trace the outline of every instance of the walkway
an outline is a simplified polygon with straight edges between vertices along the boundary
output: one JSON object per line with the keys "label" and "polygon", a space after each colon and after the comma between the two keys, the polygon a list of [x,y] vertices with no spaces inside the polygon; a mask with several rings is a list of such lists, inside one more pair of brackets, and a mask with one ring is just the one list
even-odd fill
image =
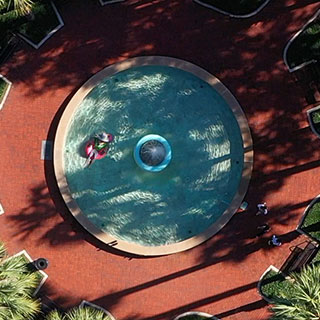
{"label": "walkway", "polygon": [[[6,212],[0,219],[0,238],[6,242],[10,252],[14,253],[26,248],[33,258],[43,256],[49,259],[47,288],[49,296],[65,307],[72,306],[84,299],[103,306],[121,320],[138,319],[170,319],[184,311],[199,310],[217,315],[220,319],[235,320],[267,320],[268,314],[267,307],[256,291],[256,282],[270,263],[278,267],[285,261],[290,246],[305,239],[293,232],[307,204],[319,193],[318,178],[320,171],[320,141],[308,127],[304,96],[291,81],[282,59],[282,51],[290,37],[308,20],[319,6],[318,0],[287,0],[273,1],[257,16],[244,20],[234,20],[195,4],[191,1],[166,0],[148,1],[129,0],[123,3],[102,7],[92,1],[68,1],[60,10],[66,26],[37,51],[25,44],[0,70],[14,84],[9,98],[0,114],[0,177],[0,201]],[[255,150],[254,172],[246,199],[250,205],[246,213],[237,214],[219,234],[202,245],[183,253],[157,258],[138,258],[121,255],[111,249],[99,250],[96,241],[88,236],[70,217],[60,197],[53,174],[52,162],[40,160],[41,140],[53,140],[58,119],[71,96],[91,75],[112,63],[139,55],[165,55],[187,60],[204,68],[219,78],[237,98],[246,113],[253,135]],[[269,249],[266,239],[254,239],[255,229],[262,221],[268,221],[276,234],[285,234],[283,247]],[[267,217],[255,217],[255,203],[265,200],[271,209]]]}

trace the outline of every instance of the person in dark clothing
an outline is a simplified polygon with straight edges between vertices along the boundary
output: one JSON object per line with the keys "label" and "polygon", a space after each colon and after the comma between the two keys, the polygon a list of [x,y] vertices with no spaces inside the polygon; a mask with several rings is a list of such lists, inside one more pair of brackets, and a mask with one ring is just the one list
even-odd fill
{"label": "person in dark clothing", "polygon": [[256,235],[257,237],[261,236],[266,233],[270,231],[271,229],[271,227],[266,223],[262,225],[257,227],[258,231],[257,235]]}

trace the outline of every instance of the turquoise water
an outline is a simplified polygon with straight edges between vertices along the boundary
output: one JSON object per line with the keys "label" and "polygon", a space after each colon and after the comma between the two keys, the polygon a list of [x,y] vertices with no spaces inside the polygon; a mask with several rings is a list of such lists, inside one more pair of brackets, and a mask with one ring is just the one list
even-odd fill
{"label": "turquoise water", "polygon": [[[68,131],[65,147],[65,167],[66,177],[73,197],[83,212],[95,225],[116,238],[149,246],[154,246],[178,242],[189,238],[202,232],[217,220],[229,205],[238,189],[243,167],[243,142],[238,124],[232,112],[222,97],[207,83],[187,72],[175,68],[160,66],[142,66],[123,71],[105,79],[88,94],[75,113]],[[160,172],[147,172],[138,167],[133,158],[134,147],[141,137],[148,134],[159,134],[169,141],[172,149],[172,160],[168,167]],[[90,168],[84,168],[85,159],[83,148],[89,138],[102,130],[112,133],[115,137],[107,157],[94,163]]]}

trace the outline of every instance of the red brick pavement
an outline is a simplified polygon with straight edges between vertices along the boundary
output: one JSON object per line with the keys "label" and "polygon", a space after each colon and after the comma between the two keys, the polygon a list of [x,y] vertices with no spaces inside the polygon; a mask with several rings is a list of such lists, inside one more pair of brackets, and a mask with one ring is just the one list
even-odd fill
{"label": "red brick pavement", "polygon": [[[0,112],[0,143],[2,153],[0,159],[0,200],[6,212],[1,218],[0,233],[12,254],[26,248],[33,258],[43,256],[49,259],[47,290],[49,296],[65,307],[74,305],[85,299],[106,307],[119,319],[170,319],[183,311],[198,310],[218,315],[222,319],[265,320],[268,316],[267,307],[256,291],[256,282],[269,265],[281,266],[289,252],[289,247],[306,239],[293,232],[306,206],[320,192],[318,187],[320,143],[308,126],[305,111],[307,107],[302,92],[292,82],[282,60],[283,49],[290,38],[313,14],[319,6],[318,1],[304,0],[271,1],[261,13],[249,19],[231,19],[188,1],[165,0],[149,1],[130,0],[123,3],[102,7],[95,3],[70,1],[60,9],[66,26],[37,51],[25,44],[0,70],[14,83],[5,107]],[[40,160],[41,140],[53,139],[57,122],[68,100],[81,84],[93,74],[109,64],[139,55],[165,55],[187,60],[204,68],[221,79],[237,98],[246,113],[253,134],[255,155],[253,176],[246,199],[250,205],[246,213],[237,214],[220,233],[205,243],[189,251],[164,257],[146,258],[128,257],[106,248],[99,249],[97,242],[84,232],[70,217],[61,200],[56,186],[51,163]],[[275,233],[283,235],[283,247],[269,249],[265,239],[253,239],[256,226],[263,221],[269,221]],[[255,203],[266,200],[271,210],[267,217],[255,217]]]}

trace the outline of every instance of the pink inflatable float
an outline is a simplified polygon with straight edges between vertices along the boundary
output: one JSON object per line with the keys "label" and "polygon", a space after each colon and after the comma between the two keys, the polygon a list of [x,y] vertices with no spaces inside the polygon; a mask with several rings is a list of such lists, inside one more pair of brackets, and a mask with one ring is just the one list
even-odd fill
{"label": "pink inflatable float", "polygon": [[102,132],[102,133],[95,135],[93,139],[90,139],[87,143],[85,147],[85,152],[87,156],[87,160],[86,161],[85,166],[90,166],[95,160],[99,160],[105,157],[106,156],[109,149],[109,143],[113,141],[113,135],[108,133]]}
{"label": "pink inflatable float", "polygon": [[[89,143],[86,144],[85,151],[88,158],[90,154],[91,154],[94,148],[95,144],[94,140],[93,139],[87,142]],[[107,147],[100,150],[98,151],[97,149],[97,155],[95,156],[95,160],[99,160],[105,157],[107,154],[109,148],[107,145]]]}

